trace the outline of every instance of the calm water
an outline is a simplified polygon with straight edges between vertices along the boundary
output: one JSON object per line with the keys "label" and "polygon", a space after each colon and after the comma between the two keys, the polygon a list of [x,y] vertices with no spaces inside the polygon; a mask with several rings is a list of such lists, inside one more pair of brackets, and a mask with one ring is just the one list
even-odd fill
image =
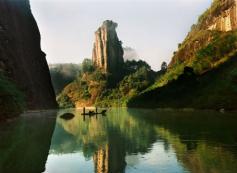
{"label": "calm water", "polygon": [[[56,113],[51,113],[52,116],[33,116],[22,117],[12,122],[2,124],[0,128],[0,172],[6,173],[12,171],[15,173],[24,171],[35,173],[39,172],[52,173],[124,173],[122,172],[131,173],[237,173],[237,117],[234,113],[230,114],[223,114],[215,112],[206,112],[202,111],[196,112],[167,111],[151,110],[125,109],[113,109],[108,112],[106,116],[82,117],[80,110],[65,110],[57,112],[56,126],[53,118]],[[66,112],[70,112],[76,115],[74,118],[67,121],[60,118],[59,116]]]}

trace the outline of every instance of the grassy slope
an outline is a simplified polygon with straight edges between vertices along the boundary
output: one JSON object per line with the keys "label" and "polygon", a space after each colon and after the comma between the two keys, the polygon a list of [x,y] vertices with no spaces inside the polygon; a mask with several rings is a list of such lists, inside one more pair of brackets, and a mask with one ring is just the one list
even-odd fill
{"label": "grassy slope", "polygon": [[177,79],[179,75],[181,75],[185,66],[192,67],[195,71],[195,72],[200,74],[212,69],[214,66],[218,66],[220,64],[225,60],[225,56],[229,56],[233,50],[237,49],[237,35],[236,31],[231,32],[227,32],[211,31],[207,29],[214,16],[217,16],[227,8],[220,0],[214,0],[210,8],[205,11],[199,18],[197,23],[192,26],[190,31],[184,41],[178,46],[178,50],[174,52],[174,54],[170,63],[168,72],[158,81],[151,87],[152,89],[166,85],[170,80]]}
{"label": "grassy slope", "polygon": [[231,110],[233,109],[237,109],[237,54],[234,54],[229,60],[218,67],[201,75],[186,77],[181,76],[176,80],[169,82],[169,84],[159,88],[156,88],[130,100],[127,106],[134,107],[142,107],[179,108],[187,108],[210,109],[219,109],[223,108]]}
{"label": "grassy slope", "polygon": [[[208,22],[211,21],[213,16],[217,16],[226,8],[220,0],[215,0],[210,8],[207,10],[200,16],[197,24],[193,25],[185,40],[180,44],[177,52],[175,52],[167,72],[153,85],[147,89],[137,97],[133,98],[129,101],[128,106],[159,107],[182,108],[216,109],[224,108],[229,109],[236,109],[236,92],[237,88],[236,83],[236,65],[237,35],[237,31],[226,32],[210,31],[207,30]],[[197,75],[195,80],[193,77],[185,78],[184,71],[184,67],[191,67]]]}

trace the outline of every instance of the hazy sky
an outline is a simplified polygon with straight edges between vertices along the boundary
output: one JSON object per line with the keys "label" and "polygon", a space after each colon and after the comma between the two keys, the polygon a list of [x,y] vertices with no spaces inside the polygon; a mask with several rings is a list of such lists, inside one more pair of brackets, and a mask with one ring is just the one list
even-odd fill
{"label": "hazy sky", "polygon": [[136,50],[139,58],[145,60],[155,69],[159,69],[162,61],[170,61],[173,53],[177,48],[178,43],[182,42],[190,29],[191,25],[196,23],[199,15],[210,6],[212,0],[31,0],[31,7],[40,29],[42,40],[42,49],[47,55],[47,59],[49,63],[80,63],[85,58],[90,58],[92,55],[92,51],[94,39],[94,33],[104,20],[112,20],[118,23],[117,31],[119,39],[123,42],[123,46],[129,46]]}

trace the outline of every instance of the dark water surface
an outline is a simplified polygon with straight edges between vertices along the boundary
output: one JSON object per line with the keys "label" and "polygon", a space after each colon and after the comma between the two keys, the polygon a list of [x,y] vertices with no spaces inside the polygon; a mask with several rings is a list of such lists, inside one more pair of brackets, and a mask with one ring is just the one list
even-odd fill
{"label": "dark water surface", "polygon": [[57,111],[48,111],[46,112],[42,112],[28,113],[23,116],[5,123],[0,123],[0,173],[39,173],[44,171],[50,147],[52,135],[54,131],[55,126],[55,122]]}
{"label": "dark water surface", "polygon": [[[29,116],[22,117],[11,122],[0,124],[0,173],[13,172],[11,173],[24,172],[67,173],[133,173],[237,173],[237,117],[236,113],[228,113],[224,114],[208,111],[188,111],[190,112],[134,109],[124,109],[112,109],[108,111],[107,116],[101,116],[85,117],[81,116],[81,111],[77,110],[63,110],[58,112],[58,117],[55,124],[54,116],[57,113],[47,113],[52,116],[37,116],[33,117]],[[66,112],[72,113],[76,116],[70,120],[63,120],[59,116]]]}

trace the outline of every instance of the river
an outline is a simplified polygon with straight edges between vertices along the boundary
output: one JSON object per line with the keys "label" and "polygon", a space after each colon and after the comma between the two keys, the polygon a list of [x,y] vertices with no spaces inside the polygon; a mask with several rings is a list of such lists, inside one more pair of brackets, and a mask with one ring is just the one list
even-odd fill
{"label": "river", "polygon": [[[7,173],[29,172],[35,173],[39,172],[50,173],[124,173],[122,172],[131,173],[237,173],[237,113],[221,113],[213,111],[187,111],[136,109],[119,108],[121,109],[110,109],[105,116],[100,115],[91,117],[87,116],[83,117],[80,110],[71,109],[65,110],[45,112],[29,113],[14,120],[0,124],[0,172]],[[70,112],[76,116],[70,120],[61,119],[60,115]]]}

